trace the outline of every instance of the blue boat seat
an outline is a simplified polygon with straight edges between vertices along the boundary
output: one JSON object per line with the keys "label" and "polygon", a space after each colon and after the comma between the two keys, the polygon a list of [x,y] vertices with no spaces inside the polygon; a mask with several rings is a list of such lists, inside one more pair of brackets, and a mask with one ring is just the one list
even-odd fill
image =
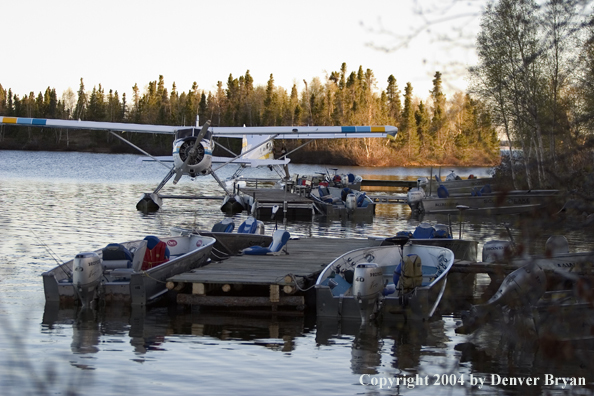
{"label": "blue boat seat", "polygon": [[103,260],[132,260],[132,255],[128,249],[121,244],[115,243],[110,243],[106,247],[102,249],[103,253]]}
{"label": "blue boat seat", "polygon": [[233,231],[235,225],[232,218],[226,218],[223,220],[215,224],[212,229],[211,232],[225,232],[229,233]]}
{"label": "blue boat seat", "polygon": [[334,202],[333,198],[328,189],[329,188],[318,186],[318,191],[320,199],[321,200],[324,202],[328,203],[332,203]]}
{"label": "blue boat seat", "polygon": [[447,189],[444,185],[440,185],[437,190],[438,196],[440,198],[445,198],[449,197],[449,193]]}
{"label": "blue boat seat", "polygon": [[433,236],[433,238],[441,238],[452,239],[452,237],[447,230],[443,229],[437,229],[439,230],[435,230],[435,232]]}
{"label": "blue boat seat", "polygon": [[334,287],[331,287],[331,291],[334,296],[338,296],[343,295],[350,289],[352,285],[345,279],[339,274],[338,274],[333,278],[329,278],[327,279],[329,284],[331,283],[330,282],[334,281]]}
{"label": "blue boat seat", "polygon": [[111,243],[102,249],[102,262],[104,270],[110,270],[118,268],[132,268],[132,263],[133,257],[129,250],[121,244],[115,243]]}
{"label": "blue boat seat", "polygon": [[273,233],[272,238],[272,243],[268,247],[254,246],[244,249],[243,253],[247,255],[264,255],[269,254],[278,255],[285,246],[290,238],[290,233],[284,230],[278,230]]}
{"label": "blue boat seat", "polygon": [[488,194],[492,193],[492,189],[490,185],[491,184],[485,184],[480,190],[481,194]]}
{"label": "blue boat seat", "polygon": [[257,228],[257,221],[254,217],[250,216],[238,227],[237,233],[242,233],[253,234],[256,232]]}
{"label": "blue boat seat", "polygon": [[358,196],[356,201],[357,205],[357,207],[367,207],[369,203],[365,198],[366,198],[366,193],[364,192]]}
{"label": "blue boat seat", "polygon": [[415,239],[427,239],[434,238],[435,234],[435,228],[432,226],[425,223],[422,223],[418,225],[413,233],[412,237]]}

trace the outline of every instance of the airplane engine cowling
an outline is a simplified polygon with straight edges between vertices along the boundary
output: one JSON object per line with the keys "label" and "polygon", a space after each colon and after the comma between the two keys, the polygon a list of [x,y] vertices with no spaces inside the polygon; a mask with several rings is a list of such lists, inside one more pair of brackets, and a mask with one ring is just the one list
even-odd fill
{"label": "airplane engine cowling", "polygon": [[174,166],[177,168],[181,168],[186,160],[188,160],[185,173],[191,177],[195,177],[200,175],[204,175],[208,173],[212,162],[212,151],[210,143],[208,140],[202,140],[196,147],[194,154],[192,155],[191,150],[195,147],[196,137],[186,137],[186,138],[175,140],[173,147],[173,152]]}

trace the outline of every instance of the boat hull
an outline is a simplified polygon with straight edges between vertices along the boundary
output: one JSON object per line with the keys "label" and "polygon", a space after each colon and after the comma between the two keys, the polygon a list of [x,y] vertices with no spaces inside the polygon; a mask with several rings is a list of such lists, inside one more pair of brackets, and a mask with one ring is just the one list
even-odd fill
{"label": "boat hull", "polygon": [[[109,276],[104,276],[104,281],[98,286],[101,299],[107,303],[121,303],[136,306],[146,306],[159,300],[167,294],[166,281],[173,276],[207,264],[212,248],[216,241],[214,238],[196,235],[189,236],[162,237],[161,240],[171,247],[172,255],[169,261],[144,271],[128,272],[126,277],[119,280],[114,280]],[[68,272],[72,270],[72,260],[42,274],[44,287],[44,292],[47,302],[65,304],[75,304],[79,300],[71,280],[68,276]],[[133,248],[139,246],[143,240],[122,243],[127,248]],[[175,246],[185,246],[186,252],[176,250]]]}
{"label": "boat hull", "polygon": [[446,198],[426,197],[418,204],[418,211],[422,213],[458,213],[460,210],[459,206],[465,206],[464,213],[475,214],[497,215],[502,214],[517,214],[529,212],[555,204],[559,197],[558,192],[552,192],[548,193],[497,193],[480,196],[472,196],[468,195],[458,196],[451,196]]}

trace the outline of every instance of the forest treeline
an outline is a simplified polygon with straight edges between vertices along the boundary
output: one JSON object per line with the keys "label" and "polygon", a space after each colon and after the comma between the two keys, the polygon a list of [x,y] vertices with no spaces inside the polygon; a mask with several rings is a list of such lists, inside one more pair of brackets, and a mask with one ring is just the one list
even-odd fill
{"label": "forest treeline", "polygon": [[552,186],[594,192],[592,136],[594,125],[594,25],[590,1],[550,0],[539,2],[532,0],[498,0],[487,5],[481,19],[480,31],[476,43],[478,64],[470,69],[470,92],[486,109],[494,126],[506,137],[511,149],[521,150],[521,155],[511,155],[499,170],[508,174],[513,188],[544,188]]}
{"label": "forest treeline", "polygon": [[[180,92],[174,82],[169,90],[162,75],[147,84],[143,91],[134,83],[132,98],[113,90],[105,91],[101,84],[87,91],[82,78],[77,93],[69,89],[60,95],[52,88],[22,96],[0,86],[0,114],[8,116],[175,125],[194,125],[197,115],[203,124],[208,119],[216,126],[341,125],[394,125],[400,129],[395,139],[344,139],[315,141],[290,156],[295,162],[344,164],[368,166],[400,166],[433,164],[472,165],[492,165],[499,162],[499,143],[494,125],[484,103],[461,91],[446,99],[440,72],[434,73],[433,88],[426,99],[419,99],[414,95],[411,83],[407,83],[402,93],[395,77],[391,75],[381,91],[372,70],[361,67],[349,73],[344,62],[339,70],[332,72],[323,79],[317,78],[305,83],[305,88],[299,92],[295,84],[289,90],[276,85],[272,73],[265,86],[255,85],[249,71],[237,78],[230,74],[225,83],[219,81],[214,92],[199,89],[196,81],[187,92]],[[0,147],[7,148],[92,150],[97,151],[127,151],[126,147],[108,134],[98,132],[74,133],[63,130],[26,130],[5,126],[0,133]],[[159,136],[136,136],[129,139],[156,154],[168,154],[171,148],[169,139]],[[303,142],[287,141],[277,143],[291,149]],[[239,151],[239,142],[234,147]]]}

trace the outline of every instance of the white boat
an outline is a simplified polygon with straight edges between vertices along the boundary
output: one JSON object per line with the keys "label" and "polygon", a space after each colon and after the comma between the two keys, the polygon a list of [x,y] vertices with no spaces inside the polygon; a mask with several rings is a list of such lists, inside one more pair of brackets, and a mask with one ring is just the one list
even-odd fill
{"label": "white boat", "polygon": [[450,250],[442,247],[405,244],[401,246],[396,245],[364,248],[351,251],[339,257],[328,265],[320,274],[315,285],[317,314],[320,317],[329,317],[359,319],[364,323],[383,315],[383,319],[428,320],[436,311],[445,289],[448,274],[454,262],[454,253]]}
{"label": "white boat", "polygon": [[562,205],[560,201],[561,195],[558,190],[528,190],[498,191],[494,192],[487,186],[465,194],[450,194],[446,186],[440,185],[437,190],[437,196],[427,196],[422,186],[412,188],[407,194],[407,202],[411,209],[415,213],[439,214],[456,213],[462,210],[469,214],[491,215],[510,214],[517,214],[529,212],[557,204]]}
{"label": "white boat", "polygon": [[591,271],[594,260],[594,251],[574,252],[569,252],[569,244],[565,236],[559,235],[553,235],[546,241],[544,254],[519,256],[516,254],[513,242],[501,240],[493,240],[484,244],[482,252],[482,261],[486,263],[509,263],[515,268],[519,268],[529,263],[535,263],[541,268],[546,271],[555,271],[572,272],[577,274]]}
{"label": "white boat", "polygon": [[375,203],[367,196],[365,192],[355,191],[348,188],[343,188],[319,186],[311,190],[310,197],[313,201],[316,209],[320,214],[330,217],[338,217],[345,218],[356,217],[373,217],[375,213]]}
{"label": "white boat", "polygon": [[486,185],[493,186],[494,180],[492,177],[477,177],[471,174],[465,179],[456,174],[454,170],[451,170],[451,173],[446,176],[443,181],[439,175],[434,175],[434,179],[426,179],[421,182],[421,184],[428,195],[432,195],[437,193],[437,189],[441,185],[445,186],[451,194],[462,193],[471,193],[472,190],[477,189],[479,190]]}
{"label": "white boat", "polygon": [[45,296],[47,302],[73,303],[77,302],[85,306],[91,306],[99,299],[106,302],[119,302],[139,306],[144,306],[157,301],[167,293],[166,280],[172,276],[207,264],[211,250],[216,240],[211,237],[196,235],[160,237],[148,236],[142,240],[111,244],[101,249],[79,253],[72,259],[42,274],[43,278]]}

